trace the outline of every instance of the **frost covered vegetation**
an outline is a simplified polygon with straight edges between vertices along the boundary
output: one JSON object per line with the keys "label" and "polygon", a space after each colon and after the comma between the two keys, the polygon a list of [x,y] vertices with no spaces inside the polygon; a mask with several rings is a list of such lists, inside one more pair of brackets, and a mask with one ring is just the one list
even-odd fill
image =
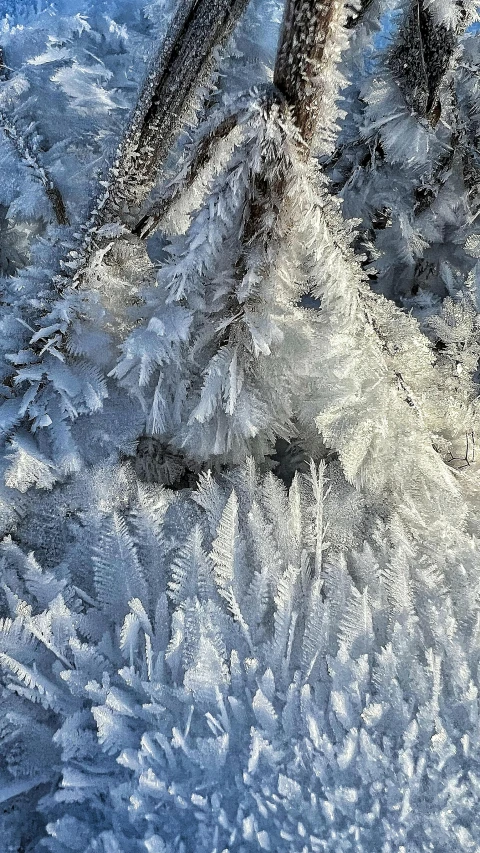
{"label": "frost covered vegetation", "polygon": [[365,0],[357,6],[322,0],[4,0],[0,14],[0,434],[0,853],[428,853],[472,853],[480,848],[480,500],[477,463],[480,282],[480,42],[471,0]]}

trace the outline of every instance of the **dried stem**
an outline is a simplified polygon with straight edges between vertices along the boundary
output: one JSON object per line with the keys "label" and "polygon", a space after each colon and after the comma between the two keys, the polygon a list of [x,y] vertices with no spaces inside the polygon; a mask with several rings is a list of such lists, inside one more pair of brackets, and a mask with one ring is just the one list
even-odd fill
{"label": "dried stem", "polygon": [[318,84],[326,51],[329,46],[329,37],[333,21],[338,17],[339,4],[334,0],[286,0],[284,16],[274,73],[274,83],[283,94],[291,108],[294,119],[308,150],[313,140],[318,122],[321,97],[321,91]]}
{"label": "dried stem", "polygon": [[30,143],[27,135],[18,131],[16,125],[7,118],[4,114],[0,113],[0,125],[5,135],[10,141],[15,148],[19,156],[32,171],[36,179],[42,184],[46,195],[52,207],[58,224],[63,226],[69,224],[69,222],[63,198],[59,189],[45,168],[41,163],[34,147]]}
{"label": "dried stem", "polygon": [[234,113],[226,118],[213,128],[210,132],[200,139],[180,179],[176,179],[168,184],[160,197],[143,215],[133,229],[133,233],[144,239],[151,235],[168,213],[171,207],[183,192],[191,187],[202,170],[208,163],[212,156],[215,145],[230,134],[236,126],[238,119],[238,113]]}
{"label": "dried stem", "polygon": [[446,75],[449,70],[458,42],[459,37],[471,21],[466,8],[461,1],[458,4],[460,11],[458,24],[456,28],[437,22],[426,0],[414,0],[397,37],[390,59],[390,67],[399,83],[406,101],[420,117],[425,118],[435,127],[441,115],[440,93]]}
{"label": "dried stem", "polygon": [[[57,221],[59,225],[67,225],[69,222],[63,198],[60,191],[46,169],[41,163],[34,145],[29,141],[27,133],[18,130],[14,122],[0,111],[0,126],[6,136],[15,148],[20,157],[33,172],[42,185],[54,211]],[[9,70],[5,60],[3,49],[0,45],[0,81],[9,79]]]}
{"label": "dried stem", "polygon": [[119,147],[112,174],[116,176],[112,181],[108,202],[103,211],[102,221],[108,221],[110,213],[118,217],[119,205],[127,215],[132,204],[137,205],[145,199],[152,186],[199,88],[211,71],[215,49],[226,41],[244,10],[249,0],[183,0],[170,26],[168,35],[154,59],[123,140]]}
{"label": "dried stem", "polygon": [[0,45],[0,81],[8,79],[9,74],[8,69],[5,62],[4,52],[2,47]]}

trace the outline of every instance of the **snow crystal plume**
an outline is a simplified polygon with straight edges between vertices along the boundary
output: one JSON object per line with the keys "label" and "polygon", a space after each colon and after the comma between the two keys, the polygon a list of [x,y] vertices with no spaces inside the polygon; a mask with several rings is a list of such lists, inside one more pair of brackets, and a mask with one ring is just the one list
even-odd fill
{"label": "snow crystal plume", "polygon": [[[0,667],[2,674],[2,833],[11,848],[28,843],[34,850],[138,853],[142,850],[200,853],[217,848],[244,851],[253,846],[288,853],[293,844],[328,853],[349,848],[353,836],[357,850],[381,853],[389,843],[420,850],[435,840],[439,850],[468,851],[479,839],[476,786],[470,786],[467,801],[456,783],[466,772],[473,779],[478,758],[477,598],[466,619],[459,591],[467,592],[475,555],[470,554],[463,577],[432,538],[432,563],[403,539],[401,526],[379,527],[369,549],[340,551],[327,540],[336,541],[336,513],[327,491],[329,470],[312,468],[308,476],[297,478],[289,493],[271,475],[260,479],[249,462],[244,469],[204,486],[193,514],[172,548],[169,531],[175,518],[189,516],[194,502],[186,495],[164,504],[158,488],[119,512],[109,513],[90,555],[96,566],[98,597],[43,569],[9,541],[0,548],[5,581],[0,628]],[[139,565],[149,519],[165,584],[154,599],[145,586],[125,586],[125,558]],[[118,547],[101,546],[107,527],[110,542],[123,540],[124,556],[118,561]],[[132,531],[142,517],[141,540]],[[462,534],[457,545],[468,548],[468,537]]]}

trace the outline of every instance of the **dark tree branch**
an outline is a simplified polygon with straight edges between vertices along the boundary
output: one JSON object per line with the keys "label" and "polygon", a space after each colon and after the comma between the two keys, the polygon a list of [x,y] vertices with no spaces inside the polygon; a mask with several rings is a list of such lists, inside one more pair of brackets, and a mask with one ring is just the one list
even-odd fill
{"label": "dark tree branch", "polygon": [[296,124],[306,145],[306,154],[312,142],[318,122],[318,115],[321,96],[319,81],[333,23],[339,18],[339,4],[334,0],[286,0],[286,4],[274,73],[274,84],[284,95],[291,109]]}
{"label": "dark tree branch", "polygon": [[190,188],[201,171],[208,163],[212,156],[215,145],[230,134],[236,126],[239,114],[235,113],[227,117],[212,129],[209,133],[202,137],[194,150],[183,174],[180,180],[175,180],[168,184],[160,197],[144,214],[133,229],[133,233],[144,239],[148,237],[155,231],[159,224],[165,217],[174,203],[184,191]]}
{"label": "dark tree branch", "polygon": [[146,198],[167,155],[199,87],[206,79],[212,68],[214,49],[227,41],[249,0],[181,0],[179,8],[170,26],[168,36],[154,59],[123,140],[119,148],[112,172],[115,176],[102,218],[106,222],[112,216],[118,215],[119,205],[127,215],[132,203],[136,205]]}
{"label": "dark tree branch", "polygon": [[440,91],[448,71],[460,36],[469,23],[467,12],[460,0],[458,4],[460,10],[459,21],[456,28],[450,28],[436,21],[425,0],[414,0],[399,33],[392,51],[389,64],[402,90],[406,103],[413,108],[419,116],[428,120],[432,126],[436,126],[441,114]]}

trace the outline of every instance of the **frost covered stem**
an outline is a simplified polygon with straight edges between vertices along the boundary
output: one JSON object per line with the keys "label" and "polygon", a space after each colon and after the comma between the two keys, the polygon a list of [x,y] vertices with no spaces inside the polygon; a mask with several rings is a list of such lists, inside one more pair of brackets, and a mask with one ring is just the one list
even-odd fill
{"label": "frost covered stem", "polygon": [[45,168],[40,161],[38,152],[30,142],[27,135],[19,131],[13,122],[8,119],[4,114],[0,112],[0,126],[4,133],[16,150],[18,155],[32,171],[33,175],[42,185],[46,195],[52,207],[58,224],[61,225],[68,225],[69,221],[61,192]]}
{"label": "frost covered stem", "polygon": [[435,127],[441,115],[440,93],[445,77],[451,66],[459,37],[472,20],[472,10],[469,3],[457,2],[458,19],[454,27],[436,19],[432,5],[424,0],[413,0],[400,31],[390,57],[390,66],[403,93],[406,102],[420,117],[425,118]]}
{"label": "frost covered stem", "polygon": [[[54,212],[59,225],[67,225],[69,221],[61,192],[40,162],[38,153],[30,143],[25,133],[19,133],[14,123],[4,114],[0,112],[0,121],[3,132],[15,148],[20,157],[33,172],[44,188],[45,192]],[[3,49],[0,45],[0,81],[9,80],[9,69],[6,63]]]}
{"label": "frost covered stem", "polygon": [[151,235],[161,221],[167,214],[172,205],[185,190],[191,187],[197,177],[210,160],[214,147],[220,140],[225,138],[236,126],[238,119],[238,113],[234,113],[223,120],[199,141],[181,179],[170,183],[159,198],[139,220],[133,229],[133,233],[142,238],[146,238]]}
{"label": "frost covered stem", "polygon": [[0,46],[0,81],[2,80],[6,80],[8,77],[8,69],[5,62],[4,53],[2,46]]}
{"label": "frost covered stem", "polygon": [[274,73],[274,83],[284,95],[292,110],[294,119],[306,145],[306,155],[313,140],[317,125],[321,94],[319,86],[319,77],[325,69],[322,68],[328,46],[332,23],[338,18],[339,0],[286,0],[283,22]]}
{"label": "frost covered stem", "polygon": [[154,60],[117,158],[116,167],[118,174],[112,200],[117,201],[117,190],[127,203],[131,195],[136,203],[146,197],[157,176],[158,170],[169,152],[180,125],[192,103],[200,85],[204,83],[211,69],[215,49],[226,41],[244,10],[249,0],[183,0],[170,26],[168,36]]}

